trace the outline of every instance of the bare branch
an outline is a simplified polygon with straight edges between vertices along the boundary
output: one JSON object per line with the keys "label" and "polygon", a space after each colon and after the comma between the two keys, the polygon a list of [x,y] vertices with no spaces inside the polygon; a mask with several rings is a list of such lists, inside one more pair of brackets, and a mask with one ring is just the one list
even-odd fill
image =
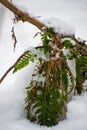
{"label": "bare branch", "polygon": [[42,30],[42,29],[45,25],[36,19],[32,17],[27,13],[24,12],[18,8],[10,2],[7,0],[0,0],[0,3],[4,5],[6,7],[16,15],[17,20],[20,20],[24,22],[28,22],[32,24],[38,28],[38,29]]}

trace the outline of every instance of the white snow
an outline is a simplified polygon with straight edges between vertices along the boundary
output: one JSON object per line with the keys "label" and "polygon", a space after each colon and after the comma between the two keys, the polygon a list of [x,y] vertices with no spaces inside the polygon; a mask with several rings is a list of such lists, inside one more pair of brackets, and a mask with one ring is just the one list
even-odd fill
{"label": "white snow", "polygon": [[30,51],[37,56],[37,59],[41,58],[42,59],[46,61],[47,61],[51,60],[49,58],[49,53],[46,53],[45,55],[43,48],[42,50],[40,49],[36,49],[33,47],[34,48],[29,48]]}
{"label": "white snow", "polygon": [[44,24],[45,22],[46,26],[54,29],[54,32],[64,35],[73,35],[71,36],[75,35],[75,28],[72,26],[68,24],[64,21],[57,18],[51,18],[44,20]]}
{"label": "white snow", "polygon": [[[26,112],[24,109],[25,105],[24,103],[24,99],[26,96],[26,92],[25,88],[28,84],[31,79],[32,72],[35,65],[31,63],[30,64],[30,65],[25,68],[17,73],[16,74],[12,74],[12,70],[6,78],[0,85],[0,130],[87,130],[87,93],[83,94],[80,96],[75,96],[68,104],[67,114],[67,118],[63,121],[61,121],[58,125],[51,127],[41,126],[34,124],[30,122],[26,118]],[[27,1],[23,0],[19,2],[19,0],[14,0],[16,4],[17,3],[26,7],[31,12],[37,15],[41,15],[42,19],[44,17],[56,17],[65,21],[66,21],[72,25],[74,25],[76,29],[76,36],[87,40],[87,25],[86,27],[87,21],[87,1],[85,0],[55,0],[43,0],[45,1],[40,0],[34,1],[36,0],[31,0]],[[6,11],[3,18],[4,18],[2,26],[1,24],[2,23],[1,19],[2,15],[0,15],[0,25],[2,28],[0,27],[0,57],[0,78],[6,70],[15,62],[19,55],[20,55],[30,46],[37,46],[39,43],[39,38],[33,38],[33,37],[38,30],[30,24],[26,23],[22,23],[20,22],[16,25],[14,25],[18,43],[16,49],[15,53],[13,53],[13,42],[11,38],[11,29],[13,25],[11,21],[13,17],[13,16],[9,11],[5,10]]]}
{"label": "white snow", "polygon": [[67,38],[63,38],[62,41],[63,42],[66,40],[68,40],[72,43],[73,47],[76,43],[73,39]]}
{"label": "white snow", "polygon": [[34,82],[35,81],[42,82],[44,83],[46,81],[46,77],[41,74],[42,75],[37,75],[33,77]]}

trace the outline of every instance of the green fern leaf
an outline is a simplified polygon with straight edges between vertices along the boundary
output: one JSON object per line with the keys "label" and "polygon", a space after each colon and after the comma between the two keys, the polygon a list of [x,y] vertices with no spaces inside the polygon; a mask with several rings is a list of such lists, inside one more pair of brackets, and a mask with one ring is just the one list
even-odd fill
{"label": "green fern leaf", "polygon": [[14,73],[21,69],[25,67],[29,64],[29,61],[34,62],[35,56],[35,55],[31,53],[33,52],[28,51],[25,53],[24,54],[19,60],[15,66],[13,72]]}

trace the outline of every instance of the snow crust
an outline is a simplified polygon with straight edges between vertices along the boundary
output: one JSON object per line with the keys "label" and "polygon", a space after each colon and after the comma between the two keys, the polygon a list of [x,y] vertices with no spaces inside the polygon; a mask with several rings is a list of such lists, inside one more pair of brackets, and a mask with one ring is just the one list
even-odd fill
{"label": "snow crust", "polygon": [[44,20],[44,24],[45,22],[46,26],[54,29],[54,32],[64,35],[71,35],[71,36],[75,35],[75,28],[71,25],[68,24],[64,21],[57,18],[51,18]]}

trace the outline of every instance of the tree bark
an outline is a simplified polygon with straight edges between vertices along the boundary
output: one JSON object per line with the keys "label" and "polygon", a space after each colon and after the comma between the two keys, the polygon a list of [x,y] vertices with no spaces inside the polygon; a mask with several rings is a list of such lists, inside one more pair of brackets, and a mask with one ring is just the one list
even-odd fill
{"label": "tree bark", "polygon": [[26,12],[24,12],[18,8],[10,2],[7,0],[0,0],[1,5],[2,4],[12,12],[16,15],[18,20],[20,20],[24,22],[28,22],[32,24],[38,28],[38,29],[42,30],[42,29],[45,25],[36,19],[32,17]]}

